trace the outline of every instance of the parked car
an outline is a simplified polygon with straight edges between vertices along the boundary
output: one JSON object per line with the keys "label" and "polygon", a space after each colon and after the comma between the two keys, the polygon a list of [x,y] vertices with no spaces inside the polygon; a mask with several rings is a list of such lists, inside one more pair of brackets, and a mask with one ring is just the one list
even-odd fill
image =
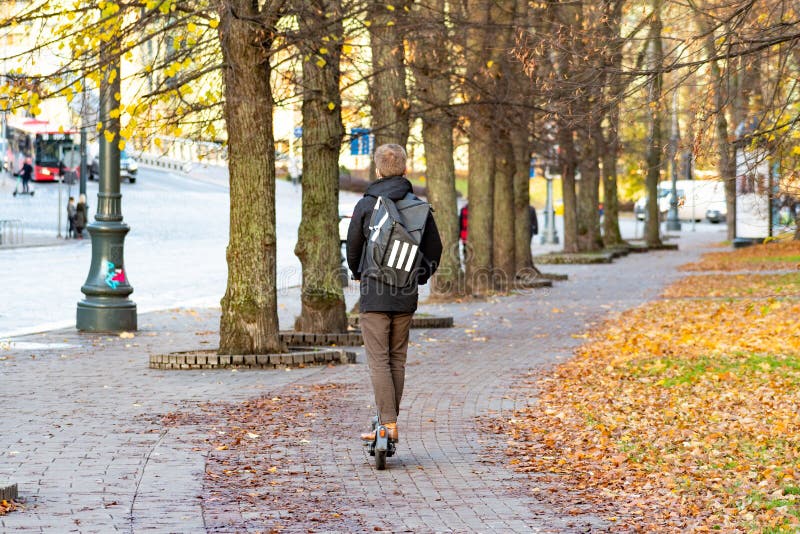
{"label": "parked car", "polygon": [[727,207],[723,183],[719,182],[710,193],[706,192],[708,198],[708,202],[705,216],[708,221],[715,224],[726,221],[727,215]]}
{"label": "parked car", "polygon": [[726,220],[726,211],[722,211],[718,209],[710,209],[706,211],[706,218],[709,222],[717,224]]}
{"label": "parked car", "polygon": [[339,204],[338,212],[339,210],[339,231],[340,241],[345,244],[350,222],[355,208],[356,202],[343,202]]}
{"label": "parked car", "polygon": [[[704,217],[715,223],[725,219],[726,209],[723,182],[716,180],[676,180],[676,187],[678,199],[678,216],[680,220],[701,221]],[[659,211],[662,216],[669,212],[670,206],[672,186],[671,181],[661,181],[658,186],[658,199]],[[646,201],[646,196],[638,199],[634,206],[636,217],[640,220],[645,219]]]}
{"label": "parked car", "polygon": [[[130,156],[124,149],[120,154],[120,179],[127,179],[131,183],[135,183],[137,178],[138,170],[138,164],[135,159]],[[89,166],[88,180],[92,180],[99,179],[99,155],[96,155],[92,160]]]}
{"label": "parked car", "polygon": [[[660,185],[658,189],[658,203],[660,216],[668,212],[670,205],[671,185],[669,188],[665,188]],[[644,220],[646,215],[647,196],[645,195],[637,200],[634,205],[634,214],[638,220]],[[678,196],[680,200],[682,195],[682,191],[678,190]],[[667,182],[662,182],[663,184]]]}

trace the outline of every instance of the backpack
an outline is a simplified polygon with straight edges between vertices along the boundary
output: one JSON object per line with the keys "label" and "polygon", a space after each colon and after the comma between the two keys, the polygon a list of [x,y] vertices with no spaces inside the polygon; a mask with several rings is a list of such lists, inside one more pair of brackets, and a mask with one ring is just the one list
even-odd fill
{"label": "backpack", "polygon": [[384,196],[377,197],[369,225],[369,233],[360,266],[361,276],[373,278],[394,287],[406,287],[415,282],[417,270],[423,258],[419,249],[431,205],[408,192],[405,197],[395,202]]}

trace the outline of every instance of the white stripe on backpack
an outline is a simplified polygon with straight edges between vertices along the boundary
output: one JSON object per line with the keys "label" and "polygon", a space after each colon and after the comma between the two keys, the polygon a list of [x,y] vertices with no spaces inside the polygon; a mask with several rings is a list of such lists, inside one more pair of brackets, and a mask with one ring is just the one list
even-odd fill
{"label": "white stripe on backpack", "polygon": [[417,251],[418,247],[417,245],[412,245],[408,258],[408,259],[404,268],[405,272],[410,272],[411,268],[412,268]]}
{"label": "white stripe on backpack", "polygon": [[389,264],[390,267],[394,267],[396,269],[400,269],[404,262],[409,248],[409,244],[403,241],[402,246],[398,257],[395,265]]}
{"label": "white stripe on backpack", "polygon": [[399,270],[402,269],[409,273],[413,265],[418,249],[418,245],[409,245],[409,243],[402,242],[394,239],[388,260],[386,264],[388,266]]}
{"label": "white stripe on backpack", "polygon": [[387,266],[392,267],[398,251],[400,246],[400,242],[396,239],[393,243],[393,244],[387,264]]}

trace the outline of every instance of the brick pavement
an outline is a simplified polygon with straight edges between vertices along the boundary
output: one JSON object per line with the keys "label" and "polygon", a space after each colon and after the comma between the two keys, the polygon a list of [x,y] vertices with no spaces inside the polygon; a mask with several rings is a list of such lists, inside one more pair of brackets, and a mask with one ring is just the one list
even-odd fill
{"label": "brick pavement", "polygon": [[702,245],[722,238],[716,234],[683,235],[680,251],[631,255],[606,266],[551,266],[550,271],[568,273],[571,279],[552,288],[476,302],[425,306],[425,312],[454,315],[456,327],[448,330],[417,330],[412,333],[405,400],[399,422],[401,442],[386,471],[378,473],[355,434],[365,428],[372,409],[364,364],[276,371],[209,371],[170,372],[147,369],[148,354],[213,347],[216,342],[217,310],[159,312],[140,316],[141,331],[132,339],[59,331],[12,340],[44,344],[44,348],[0,351],[0,478],[17,481],[27,509],[0,518],[0,532],[257,532],[275,523],[269,518],[282,517],[288,532],[315,529],[311,518],[289,517],[279,510],[233,507],[224,510],[203,504],[207,430],[198,425],[163,426],[160,416],[171,411],[192,411],[206,401],[233,402],[281,392],[293,384],[339,383],[349,385],[348,410],[339,414],[311,448],[286,446],[285,461],[325,481],[336,481],[337,498],[367,529],[418,532],[583,532],[603,529],[606,523],[589,510],[564,510],[536,498],[534,476],[519,474],[490,460],[486,448],[503,446],[502,439],[479,431],[478,416],[506,417],[514,409],[535,401],[535,392],[511,387],[521,374],[565,360],[580,340],[573,337],[613,312],[627,309],[656,296],[664,285],[678,277],[676,266],[696,259]]}

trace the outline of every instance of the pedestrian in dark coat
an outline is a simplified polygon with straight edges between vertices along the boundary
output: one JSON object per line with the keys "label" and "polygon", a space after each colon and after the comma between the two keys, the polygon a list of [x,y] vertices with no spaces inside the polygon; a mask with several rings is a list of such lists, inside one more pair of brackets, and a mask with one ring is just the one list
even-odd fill
{"label": "pedestrian in dark coat", "polygon": [[34,169],[32,165],[32,159],[29,157],[27,157],[19,173],[21,177],[22,183],[22,189],[23,193],[29,193],[29,183],[33,177]]}
{"label": "pedestrian in dark coat", "polygon": [[80,239],[84,238],[82,232],[86,225],[87,221],[87,213],[86,198],[84,194],[79,195],[79,201],[76,207],[75,220],[75,228],[76,236]]}
{"label": "pedestrian in dark coat", "polygon": [[77,209],[74,197],[70,196],[68,200],[67,209],[67,217],[69,226],[68,235],[71,238],[76,237],[76,219]]}
{"label": "pedestrian in dark coat", "polygon": [[459,212],[459,241],[460,239],[462,257],[466,260],[467,256],[468,223],[469,213],[469,207],[466,203]]}
{"label": "pedestrian in dark coat", "polygon": [[530,205],[529,208],[530,225],[531,231],[531,239],[538,234],[538,219],[536,210],[534,206]]}
{"label": "pedestrian in dark coat", "polygon": [[[360,281],[360,321],[375,398],[381,422],[390,430],[390,439],[397,440],[397,419],[404,386],[405,366],[411,321],[418,304],[418,284],[425,284],[435,272],[441,258],[442,246],[438,230],[432,214],[428,216],[419,249],[422,255],[422,261],[416,276],[416,282],[410,287],[400,288],[388,285],[370,276],[362,276],[361,264],[370,230],[370,219],[378,197],[384,196],[396,202],[413,192],[411,183],[405,178],[406,152],[400,145],[387,144],[376,148],[374,158],[378,180],[369,186],[363,198],[357,203],[349,226],[347,240],[347,261],[354,278]],[[370,441],[375,438],[374,433],[361,435],[363,440]]]}

